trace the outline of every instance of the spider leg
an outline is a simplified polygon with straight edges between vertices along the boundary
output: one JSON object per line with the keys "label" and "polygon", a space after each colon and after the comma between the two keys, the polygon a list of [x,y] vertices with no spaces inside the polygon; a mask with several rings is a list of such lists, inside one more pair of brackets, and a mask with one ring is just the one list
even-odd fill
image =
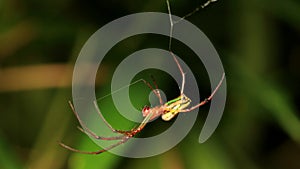
{"label": "spider leg", "polygon": [[[131,130],[129,131],[118,130],[113,128],[105,119],[103,115],[101,113],[96,101],[94,101],[94,105],[96,109],[98,114],[104,122],[106,125],[112,132],[117,133],[124,135],[125,133],[125,135],[130,132],[131,132]],[[89,134],[93,135],[90,131]],[[123,136],[118,137],[117,135],[117,138],[119,138]]]}
{"label": "spider leg", "polygon": [[153,113],[149,113],[144,119],[138,127],[133,129],[129,131],[124,131],[123,135],[120,141],[106,148],[96,151],[92,151],[90,152],[86,151],[82,151],[69,146],[63,143],[59,142],[59,145],[65,148],[74,152],[76,152],[84,154],[99,154],[107,151],[113,148],[126,142],[131,138],[133,137],[142,130],[149,121]]}
{"label": "spider leg", "polygon": [[135,130],[139,132],[140,131],[142,130],[149,121],[151,118],[153,114],[153,112],[150,112],[144,119],[141,123]]}
{"label": "spider leg", "polygon": [[204,99],[203,101],[196,105],[190,108],[186,109],[180,110],[180,112],[189,112],[208,103],[213,97],[217,91],[220,87],[224,79],[225,75],[225,73],[223,73],[222,77],[216,88],[214,90],[209,97]]}
{"label": "spider leg", "polygon": [[93,137],[96,139],[107,140],[115,140],[122,139],[123,136],[107,137],[102,137],[97,135],[92,131],[83,123],[78,114],[75,110],[75,109],[72,103],[71,102],[70,100],[69,103],[69,104],[72,110],[79,122],[83,127],[84,128],[82,128],[78,126],[77,128],[84,133]]}
{"label": "spider leg", "polygon": [[[150,117],[151,117],[153,113],[150,113],[147,115],[139,126],[132,129],[128,131],[122,130],[117,130],[115,129],[108,123],[100,112],[99,108],[96,101],[94,101],[94,104],[97,110],[97,112],[101,118],[102,118],[105,123],[111,130],[112,131],[116,133],[119,133],[125,135],[131,135],[135,133],[138,133],[141,129],[142,131],[142,129],[150,119]],[[119,138],[118,135],[117,137]]]}
{"label": "spider leg", "polygon": [[158,87],[152,75],[151,77],[152,79],[156,88],[156,89],[153,88],[149,82],[148,82],[143,79],[142,79],[145,84],[151,89],[158,98],[160,102],[160,105],[163,105],[163,103],[160,93],[158,89]]}
{"label": "spider leg", "polygon": [[103,115],[101,113],[96,101],[94,101],[94,105],[96,109],[98,114],[105,123],[107,126],[108,127],[112,130],[110,131],[112,131],[116,133],[121,133],[117,131],[119,130],[114,129],[105,119]]}
{"label": "spider leg", "polygon": [[160,94],[160,91],[158,90],[158,86],[154,77],[154,76],[151,75],[151,78],[156,89],[155,91],[157,92],[157,97],[159,98],[160,104],[161,105],[163,105],[164,104],[162,98]]}
{"label": "spider leg", "polygon": [[82,132],[90,136],[91,136],[96,139],[103,140],[118,140],[123,139],[124,136],[123,135],[110,137],[104,137],[96,135],[95,133],[88,129],[89,128],[84,129],[78,126],[76,127]]}
{"label": "spider leg", "polygon": [[143,129],[147,123],[148,123],[151,118],[153,114],[153,112],[150,112],[143,120],[140,124],[139,126],[134,128],[129,131],[121,131],[121,132],[129,137],[133,137],[138,133],[143,130]]}
{"label": "spider leg", "polygon": [[106,148],[96,151],[92,151],[90,152],[86,151],[82,151],[69,146],[64,144],[64,143],[59,142],[59,145],[65,148],[74,152],[76,152],[84,154],[99,154],[107,151],[115,147],[128,141],[131,137],[125,136],[122,137],[124,138],[120,141]]}
{"label": "spider leg", "polygon": [[182,78],[181,93],[179,94],[183,95],[185,83],[185,73],[184,73],[182,68],[180,64],[179,63],[179,62],[176,57],[172,51],[169,51],[173,57],[180,71]]}

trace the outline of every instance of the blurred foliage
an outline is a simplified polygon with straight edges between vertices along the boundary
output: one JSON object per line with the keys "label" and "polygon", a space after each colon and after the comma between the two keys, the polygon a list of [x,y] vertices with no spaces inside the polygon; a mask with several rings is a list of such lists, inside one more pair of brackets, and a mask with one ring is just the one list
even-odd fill
{"label": "blurred foliage", "polygon": [[[97,156],[73,153],[58,146],[57,142],[62,140],[66,143],[82,150],[95,150],[100,149],[88,137],[76,129],[78,123],[68,106],[68,102],[71,98],[71,84],[72,68],[79,53],[86,40],[100,27],[113,20],[128,14],[150,11],[167,12],[165,0],[130,1],[109,1],[47,0],[43,1],[31,0],[24,1],[16,0],[1,0],[0,5],[0,147],[0,169],[19,169],[23,168],[38,169],[62,169],[103,168],[107,169],[118,168],[152,168],[176,169],[191,168],[230,169],[234,168],[257,169],[267,168],[278,169],[282,168],[299,169],[300,149],[300,92],[299,88],[300,70],[300,0],[262,0],[239,0],[219,1],[186,19],[197,25],[210,39],[219,53],[226,71],[228,94],[224,115],[218,128],[212,137],[203,144],[198,144],[198,136],[209,106],[200,109],[198,120],[189,134],[180,144],[167,152],[157,156],[139,159],[122,158],[107,152]],[[109,93],[112,74],[116,66],[133,51],[147,47],[156,47],[167,48],[168,37],[141,35],[123,41],[115,47],[104,60],[97,76],[97,96],[102,96]],[[205,69],[198,66],[200,61],[184,46],[174,41],[174,50],[191,68],[195,74],[202,92],[208,95],[210,87]],[[180,93],[173,80],[156,71],[142,72],[139,76],[147,79],[151,73],[170,100]],[[193,1],[175,0],[170,2],[173,15],[183,16],[205,2],[203,1]],[[159,120],[147,126],[141,136],[153,135],[172,125]],[[134,104],[140,109],[148,102],[144,94],[145,88],[136,87],[136,89],[130,89],[133,95],[132,100],[139,98]],[[129,129],[135,125],[119,117],[111,117],[107,120],[119,129]],[[108,112],[116,112],[111,99],[107,98],[101,105]]]}

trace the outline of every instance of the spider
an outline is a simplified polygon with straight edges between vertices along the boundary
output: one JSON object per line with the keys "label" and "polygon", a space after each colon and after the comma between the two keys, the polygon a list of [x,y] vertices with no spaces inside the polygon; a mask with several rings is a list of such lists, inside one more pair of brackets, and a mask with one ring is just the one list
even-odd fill
{"label": "spider", "polygon": [[[128,131],[114,129],[105,119],[102,115],[100,111],[96,101],[94,101],[94,105],[99,115],[112,132],[120,134],[119,136],[109,137],[102,137],[97,135],[87,127],[83,123],[71,102],[69,100],[69,104],[72,110],[82,127],[78,127],[79,130],[92,137],[96,139],[103,140],[118,140],[120,141],[110,146],[100,150],[88,152],[89,151],[82,151],[71,147],[63,143],[59,142],[60,145],[65,148],[72,151],[85,154],[100,154],[126,142],[137,134],[142,131],[148,122],[160,116],[164,121],[168,121],[175,117],[179,113],[189,112],[208,103],[213,97],[217,91],[220,87],[224,79],[225,75],[224,72],[220,81],[214,90],[208,98],[206,98],[198,104],[188,108],[192,100],[184,94],[185,78],[185,74],[175,55],[172,53],[171,48],[172,32],[174,24],[178,23],[187,17],[192,15],[200,9],[199,7],[190,13],[186,15],[177,21],[173,21],[171,16],[171,12],[170,5],[168,0],[166,0],[168,8],[169,15],[171,27],[170,32],[169,51],[177,65],[182,77],[182,81],[180,95],[176,98],[165,103],[163,101],[157,86],[156,82],[153,80],[155,86],[155,90],[148,82],[142,79],[145,84],[149,87],[158,98],[160,103],[158,106],[153,107],[145,106],[142,110],[142,114],[144,118],[140,125]],[[207,6],[211,3],[218,1],[216,0],[208,0],[205,4],[201,6],[203,8]]]}
{"label": "spider", "polygon": [[84,124],[79,117],[78,113],[75,111],[74,107],[71,102],[69,102],[70,106],[82,127],[78,127],[78,129],[96,139],[105,140],[118,140],[120,141],[110,146],[100,150],[90,152],[86,151],[82,151],[71,147],[60,142],[59,144],[63,147],[69,150],[80,153],[87,154],[99,154],[107,151],[113,148],[126,142],[144,129],[144,128],[149,121],[161,116],[162,120],[168,121],[175,117],[179,113],[189,112],[208,103],[213,97],[221,85],[225,76],[224,72],[220,81],[214,90],[208,98],[206,98],[198,104],[188,108],[192,100],[184,94],[185,78],[185,74],[175,55],[170,51],[173,58],[177,65],[182,77],[182,81],[180,95],[176,98],[165,103],[163,102],[157,85],[154,80],[155,90],[147,81],[143,80],[146,85],[150,88],[159,99],[160,105],[153,107],[145,106],[142,110],[142,114],[144,118],[140,125],[128,131],[114,129],[105,119],[101,113],[98,106],[96,101],[94,101],[94,105],[99,115],[103,120],[107,126],[111,129],[112,132],[120,134],[119,136],[109,137],[102,137],[97,135],[87,127]]}

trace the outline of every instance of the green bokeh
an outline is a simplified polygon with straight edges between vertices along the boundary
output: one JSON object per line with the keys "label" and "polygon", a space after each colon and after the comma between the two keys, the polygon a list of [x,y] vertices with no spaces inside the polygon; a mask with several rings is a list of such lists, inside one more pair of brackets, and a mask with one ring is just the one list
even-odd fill
{"label": "green bokeh", "polygon": [[[280,168],[300,169],[300,115],[299,110],[300,92],[299,88],[300,71],[299,67],[300,61],[300,2],[296,0],[262,0],[239,0],[219,1],[187,18],[191,22],[198,26],[210,39],[219,53],[226,72],[228,94],[224,115],[214,135],[205,144],[199,144],[198,139],[200,131],[207,114],[208,106],[201,108],[197,121],[189,135],[178,145],[166,153],[153,157],[141,159],[134,159],[119,157],[109,153],[97,155],[86,155],[70,152],[58,146],[57,142],[61,141],[82,150],[100,150],[87,136],[76,129],[78,123],[67,103],[72,98],[71,87],[71,73],[75,60],[86,40],[99,28],[109,22],[122,16],[139,12],[167,12],[166,2],[162,0],[130,1],[83,1],[59,0],[52,1],[22,0],[1,0],[0,5],[0,169],[19,169],[23,168],[38,169],[83,169],[144,168],[142,169],[164,168],[227,169],[240,168],[251,169]],[[154,35],[142,35],[129,38],[116,45],[104,59],[97,76],[97,98],[110,93],[110,82],[115,68],[124,58],[134,51],[148,47],[168,48],[168,38]],[[201,96],[210,94],[210,87],[207,73],[195,55],[185,46],[175,40],[173,46],[174,52],[188,64],[194,73],[200,87]],[[149,70],[138,74],[135,80],[143,78],[150,82],[153,74],[160,88],[164,90],[169,100],[179,95],[179,90],[170,77],[156,70]],[[149,104],[147,92],[151,90],[141,84],[130,86],[131,97],[134,106],[139,109]],[[172,14],[183,17],[205,1],[191,1],[171,0]],[[173,122],[164,122],[159,119],[147,126],[138,137],[145,137],[157,134],[170,126]],[[107,116],[107,119],[115,128],[127,130],[136,125],[119,116]],[[106,113],[118,113],[114,107],[110,97],[98,101]],[[134,144],[127,149],[135,149]]]}

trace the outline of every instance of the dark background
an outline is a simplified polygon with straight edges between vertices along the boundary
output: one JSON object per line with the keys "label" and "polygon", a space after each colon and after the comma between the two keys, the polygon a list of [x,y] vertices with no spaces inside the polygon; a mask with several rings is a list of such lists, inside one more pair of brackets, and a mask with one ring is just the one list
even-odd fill
{"label": "dark background", "polygon": [[[0,169],[15,169],[28,168],[32,169],[91,168],[144,168],[184,169],[182,168],[225,169],[242,168],[249,169],[278,168],[300,169],[300,117],[299,108],[300,92],[299,88],[300,70],[300,2],[296,0],[231,0],[227,1],[221,0],[187,18],[191,22],[199,27],[210,39],[219,53],[226,73],[228,95],[224,115],[214,135],[204,144],[198,144],[198,137],[209,106],[200,109],[199,118],[188,136],[178,145],[166,153],[153,157],[141,159],[133,159],[120,157],[107,153],[96,156],[73,153],[58,146],[57,141],[62,140],[66,143],[83,150],[95,150],[100,149],[88,137],[75,128],[78,124],[69,107],[68,102],[71,98],[71,82],[73,66],[82,46],[93,33],[107,23],[122,16],[139,12],[168,12],[165,0],[152,0],[136,1],[132,0],[112,1],[47,0],[43,1],[31,0],[1,0],[0,6]],[[97,85],[97,96],[100,97],[108,93],[112,74],[117,65],[132,52],[147,47],[158,47],[166,49],[168,44],[168,37],[142,35],[124,40],[111,51],[102,63],[103,70],[99,70]],[[196,75],[201,93],[209,95],[210,87],[208,76],[200,61],[184,45],[174,41],[173,49],[191,68]],[[179,95],[179,90],[171,77],[157,70],[148,70],[138,75],[135,79],[144,78],[150,81],[149,74],[153,75],[170,100]],[[184,16],[206,1],[175,0],[170,2],[173,15]],[[172,124],[159,119],[145,128],[140,137],[158,134]],[[132,87],[130,93],[138,95],[131,98],[138,109],[147,104],[148,95]],[[111,120],[112,125],[120,129],[130,129],[134,124],[124,120]],[[115,112],[110,99],[99,105],[108,111]]]}

